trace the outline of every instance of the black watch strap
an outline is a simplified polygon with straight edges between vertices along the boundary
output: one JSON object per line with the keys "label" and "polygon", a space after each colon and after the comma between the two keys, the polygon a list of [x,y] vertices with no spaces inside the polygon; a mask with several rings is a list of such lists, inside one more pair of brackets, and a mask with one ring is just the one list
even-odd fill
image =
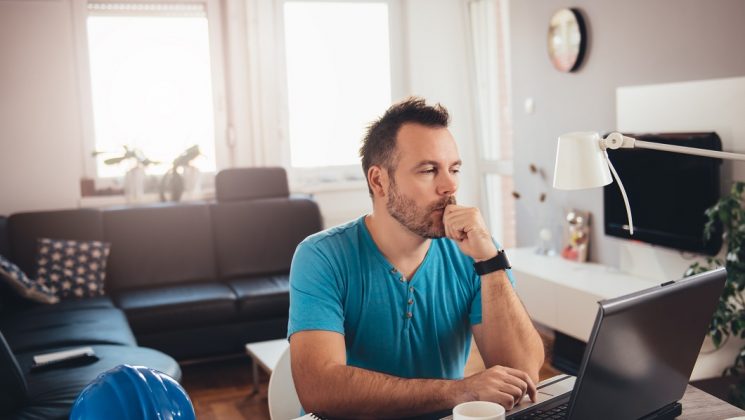
{"label": "black watch strap", "polygon": [[504,250],[499,250],[496,256],[490,259],[483,261],[474,263],[475,272],[479,275],[483,275],[491,273],[500,270],[510,269],[511,267],[510,263],[508,259]]}

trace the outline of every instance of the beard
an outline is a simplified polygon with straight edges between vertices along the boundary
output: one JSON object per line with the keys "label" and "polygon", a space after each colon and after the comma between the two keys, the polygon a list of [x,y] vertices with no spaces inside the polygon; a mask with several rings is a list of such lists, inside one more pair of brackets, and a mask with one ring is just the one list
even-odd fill
{"label": "beard", "polygon": [[456,204],[455,196],[449,196],[424,207],[418,206],[414,200],[400,192],[392,179],[388,192],[389,197],[387,202],[386,207],[390,215],[402,225],[413,233],[421,237],[429,239],[441,238],[445,236],[445,229],[443,221],[443,216],[444,208],[450,204]]}

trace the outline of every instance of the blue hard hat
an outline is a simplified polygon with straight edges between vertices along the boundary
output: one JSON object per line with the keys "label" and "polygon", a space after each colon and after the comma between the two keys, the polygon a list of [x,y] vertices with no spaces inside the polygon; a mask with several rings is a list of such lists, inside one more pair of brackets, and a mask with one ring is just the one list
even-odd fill
{"label": "blue hard hat", "polygon": [[100,375],[80,393],[73,406],[70,416],[70,420],[89,420],[93,419],[120,420],[196,420],[192,404],[186,392],[177,381],[163,373],[143,366],[120,365]]}

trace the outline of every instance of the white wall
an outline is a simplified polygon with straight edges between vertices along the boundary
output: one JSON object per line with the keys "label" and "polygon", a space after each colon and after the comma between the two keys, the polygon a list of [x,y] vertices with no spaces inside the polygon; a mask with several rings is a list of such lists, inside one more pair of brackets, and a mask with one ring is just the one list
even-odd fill
{"label": "white wall", "polygon": [[[720,136],[723,151],[740,152],[745,151],[745,118],[741,117],[745,109],[745,77],[729,78],[638,86],[621,87],[617,89],[617,129],[622,132],[635,133],[674,132],[699,132],[714,131]],[[678,278],[692,263],[691,256],[672,249],[633,241],[617,240],[620,244],[620,264],[629,273],[662,281]],[[721,169],[721,195],[728,194],[733,180],[745,180],[745,166],[740,162],[724,160]],[[633,215],[634,205],[632,201],[631,208]]]}
{"label": "white wall", "polygon": [[[628,0],[624,1],[596,0],[510,0],[512,91],[514,141],[515,187],[524,197],[537,196],[540,186],[528,170],[530,162],[544,168],[552,177],[557,137],[563,133],[587,130],[606,132],[614,129],[616,124],[616,91],[618,87],[731,77],[745,75],[745,56],[742,45],[745,34],[745,2],[738,0],[721,0],[712,2],[696,0]],[[587,18],[589,43],[585,62],[576,73],[560,73],[553,68],[548,59],[546,49],[546,37],[549,18],[557,10],[564,7],[578,7]],[[592,211],[591,257],[594,261],[618,267],[620,260],[619,240],[604,236],[602,189],[566,192],[551,189],[549,193],[548,212],[555,216],[554,223],[562,223],[566,207]],[[530,217],[537,203],[529,200],[517,200],[517,246],[533,246],[542,222]],[[535,110],[531,115],[522,110],[526,98],[534,98]]]}
{"label": "white wall", "polygon": [[[77,207],[80,198],[79,181],[84,173],[83,160],[91,151],[83,151],[81,109],[78,95],[73,21],[71,0],[46,1],[0,0],[0,180],[0,215],[20,211]],[[459,202],[476,205],[479,199],[473,124],[468,77],[464,3],[459,0],[403,0],[404,67],[406,71],[404,92],[440,102],[448,108],[452,116],[452,131],[458,142],[464,164]],[[247,19],[243,3],[230,0],[224,3],[230,10],[227,49],[231,55],[226,64],[232,81],[230,103],[237,134],[235,165],[282,165],[281,148],[262,146],[255,141],[274,142],[282,136],[276,111],[263,111],[266,127],[257,127],[250,121],[256,106],[280,106],[278,87],[270,83],[256,84],[257,71],[268,72],[265,60],[260,68],[245,68],[249,56],[256,57],[253,47],[267,40],[245,40],[245,45],[237,45],[241,37],[255,36],[257,32],[249,28],[237,28],[233,25],[248,25],[258,15],[252,6],[248,8]],[[365,187],[361,185],[358,190],[316,194],[325,218],[331,224],[368,211],[370,206]],[[264,16],[274,13],[268,0],[251,3],[266,9]],[[260,98],[275,97],[272,101],[256,100]],[[246,92],[252,88],[259,93]]]}
{"label": "white wall", "polygon": [[83,158],[81,124],[77,94],[71,8],[67,1],[16,1],[0,1],[0,198],[0,215],[18,211],[72,207],[77,205]]}

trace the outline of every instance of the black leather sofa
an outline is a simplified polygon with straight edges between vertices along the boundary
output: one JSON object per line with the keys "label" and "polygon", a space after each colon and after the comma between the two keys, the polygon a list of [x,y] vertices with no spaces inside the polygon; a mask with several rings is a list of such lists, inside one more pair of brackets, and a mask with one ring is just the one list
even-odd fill
{"label": "black leather sofa", "polygon": [[[111,243],[105,282],[106,297],[64,301],[55,305],[32,305],[12,298],[6,287],[0,294],[0,418],[37,418],[65,417],[80,390],[99,373],[122,363],[153,367],[179,379],[181,370],[173,359],[183,360],[242,352],[245,343],[286,336],[289,295],[288,273],[295,246],[307,236],[320,230],[322,225],[319,209],[315,202],[305,197],[290,197],[285,171],[280,168],[245,168],[221,171],[216,178],[216,202],[165,204],[104,209],[82,209],[18,213],[0,220],[0,251],[33,277],[37,238],[45,237],[57,239],[99,240]],[[38,372],[29,372],[32,355],[82,345],[91,345],[101,359],[91,365]]]}

